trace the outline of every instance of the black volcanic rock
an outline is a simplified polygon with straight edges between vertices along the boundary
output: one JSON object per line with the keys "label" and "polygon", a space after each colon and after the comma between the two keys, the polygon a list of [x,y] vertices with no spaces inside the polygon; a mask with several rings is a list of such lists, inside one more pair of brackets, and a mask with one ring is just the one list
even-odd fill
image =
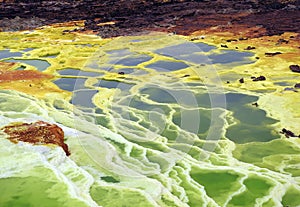
{"label": "black volcanic rock", "polygon": [[291,131],[284,128],[283,127],[282,131],[279,132],[283,134],[287,137],[285,138],[294,137],[300,137],[300,135],[297,136],[294,132]]}
{"label": "black volcanic rock", "polygon": [[266,80],[265,76],[260,76],[258,77],[254,77],[253,76],[252,81],[262,81]]}
{"label": "black volcanic rock", "polygon": [[[131,35],[139,32],[154,31],[175,32],[177,34],[188,35],[198,30],[216,27],[232,32],[232,27],[229,25],[245,25],[249,28],[259,26],[264,29],[260,34],[247,34],[255,36],[281,34],[284,32],[300,32],[300,17],[299,13],[300,1],[290,0],[244,0],[240,1],[224,0],[213,1],[175,0],[151,0],[147,1],[141,0],[122,1],[114,0],[108,0],[104,1],[96,0],[75,1],[69,0],[43,1],[21,0],[0,0],[0,30],[5,31],[32,29],[42,25],[75,20],[87,20],[86,26],[85,30],[93,30],[101,36],[109,37],[123,35]],[[103,27],[98,25],[106,22],[116,22],[114,27],[107,26]],[[11,21],[19,16],[19,21]],[[241,40],[246,39],[247,35],[238,39]],[[286,43],[287,40],[281,40],[280,43]],[[33,18],[35,23],[30,20]],[[235,41],[230,39],[228,42]]]}
{"label": "black volcanic rock", "polygon": [[289,67],[292,72],[295,72],[300,73],[300,66],[298,65],[290,65]]}

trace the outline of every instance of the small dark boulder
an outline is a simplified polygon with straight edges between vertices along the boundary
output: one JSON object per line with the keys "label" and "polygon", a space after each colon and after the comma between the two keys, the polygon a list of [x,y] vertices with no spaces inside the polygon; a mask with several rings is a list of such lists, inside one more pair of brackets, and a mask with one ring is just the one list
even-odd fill
{"label": "small dark boulder", "polygon": [[185,75],[181,77],[183,78],[191,76],[188,74],[185,74]]}
{"label": "small dark boulder", "polygon": [[229,42],[236,42],[238,40],[236,39],[229,39],[225,41]]}
{"label": "small dark boulder", "polygon": [[294,87],[295,88],[300,88],[300,83],[296,83]]}
{"label": "small dark boulder", "polygon": [[256,48],[252,46],[249,46],[244,49],[245,50],[251,50],[256,49]]}
{"label": "small dark boulder", "polygon": [[278,44],[282,44],[283,43],[288,44],[290,42],[287,40],[283,39],[279,39],[277,43]]}
{"label": "small dark boulder", "polygon": [[298,65],[290,65],[289,67],[292,72],[296,72],[300,73],[300,66]]}
{"label": "small dark boulder", "polygon": [[283,54],[280,52],[267,52],[264,54],[268,57],[272,57],[276,55]]}
{"label": "small dark boulder", "polygon": [[294,137],[300,137],[300,135],[298,136],[296,135],[291,131],[284,128],[279,132],[285,135],[287,137],[285,138]]}
{"label": "small dark boulder", "polygon": [[289,91],[298,92],[295,88],[291,87],[287,87],[283,89],[285,90],[283,91]]}
{"label": "small dark boulder", "polygon": [[194,37],[190,39],[190,41],[194,41],[199,40],[199,37]]}
{"label": "small dark boulder", "polygon": [[260,77],[256,77],[252,78],[252,81],[262,81],[266,80],[265,76],[258,76]]}
{"label": "small dark boulder", "polygon": [[223,45],[222,43],[221,47],[224,48],[228,48],[228,46],[227,45]]}
{"label": "small dark boulder", "polygon": [[244,83],[244,78],[242,78],[240,79],[239,80],[240,83]]}

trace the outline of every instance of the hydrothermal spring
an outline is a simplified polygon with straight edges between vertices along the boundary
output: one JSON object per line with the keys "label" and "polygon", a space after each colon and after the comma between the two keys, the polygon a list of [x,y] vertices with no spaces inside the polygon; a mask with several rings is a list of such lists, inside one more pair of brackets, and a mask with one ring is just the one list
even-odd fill
{"label": "hydrothermal spring", "polygon": [[[17,63],[16,70],[37,70],[54,76],[51,80],[35,81],[0,82],[0,127],[13,122],[30,122],[41,120],[57,124],[64,130],[66,142],[70,148],[71,156],[67,157],[60,147],[30,144],[25,142],[11,143],[3,133],[0,140],[0,207],[31,207],[84,206],[103,206],[108,207],[139,206],[143,207],[152,206],[264,206],[300,206],[299,154],[300,142],[298,138],[286,138],[278,132],[284,127],[297,130],[299,115],[299,94],[284,90],[285,85],[292,86],[300,77],[289,72],[280,75],[266,68],[267,82],[252,82],[250,77],[261,64],[267,65],[273,62],[255,59],[256,53],[230,49],[220,49],[215,42],[192,42],[186,37],[162,34],[104,39],[91,35],[71,33],[62,34],[66,27],[45,27],[29,32],[0,33],[0,61]],[[243,76],[246,80],[244,85],[237,81]],[[275,82],[285,82],[284,86]],[[283,102],[291,106],[285,108]]]}

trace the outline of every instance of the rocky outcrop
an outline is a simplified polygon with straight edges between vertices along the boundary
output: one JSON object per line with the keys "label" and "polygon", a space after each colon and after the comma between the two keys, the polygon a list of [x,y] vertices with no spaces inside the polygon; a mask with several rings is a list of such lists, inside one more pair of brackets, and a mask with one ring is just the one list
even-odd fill
{"label": "rocky outcrop", "polygon": [[[271,0],[265,1],[261,0],[251,0],[235,1],[225,0],[211,1],[205,0],[201,1],[181,0],[160,0],[144,1],[140,0],[124,1],[111,0],[105,1],[93,1],[89,0],[85,1],[74,1],[68,0],[46,1],[13,0],[3,1],[0,5],[0,29],[5,31],[29,29],[46,24],[76,20],[87,20],[84,26],[83,31],[91,30],[103,37],[108,37],[126,35],[155,30],[187,35],[199,30],[213,28],[223,31],[235,31],[234,25],[245,25],[245,28],[261,28],[261,33],[251,34],[255,36],[280,34],[286,31],[295,32],[300,32],[299,21],[299,15],[300,1],[294,0]],[[111,21],[114,24],[104,24]]]}
{"label": "rocky outcrop", "polygon": [[295,72],[300,73],[300,66],[298,65],[290,65],[289,67],[292,72]]}
{"label": "rocky outcrop", "polygon": [[64,143],[64,133],[62,129],[58,126],[56,124],[52,124],[42,121],[36,121],[38,122],[30,123],[14,123],[14,124],[3,127],[2,130],[3,131],[9,136],[8,139],[13,142],[16,143],[20,141],[26,142],[38,145],[48,144],[52,144],[57,145],[63,148],[63,149],[68,157],[70,154],[67,144]]}
{"label": "rocky outcrop", "polygon": [[49,74],[44,73],[39,71],[31,70],[14,70],[14,69],[18,64],[17,63],[3,62],[0,61],[0,83],[3,82],[19,81],[30,80],[40,80],[49,79],[53,78],[53,76]]}
{"label": "rocky outcrop", "polygon": [[293,137],[299,137],[300,139],[300,135],[297,136],[294,132],[291,131],[284,128],[283,127],[282,131],[279,132],[283,134],[284,134],[286,138]]}

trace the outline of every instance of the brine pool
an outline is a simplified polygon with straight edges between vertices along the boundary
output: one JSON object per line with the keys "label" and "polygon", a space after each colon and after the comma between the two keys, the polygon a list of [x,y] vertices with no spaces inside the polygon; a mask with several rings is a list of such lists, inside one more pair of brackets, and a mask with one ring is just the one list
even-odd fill
{"label": "brine pool", "polygon": [[[67,158],[60,147],[31,145],[27,143],[13,144],[2,135],[0,141],[0,207],[14,207],[103,206],[108,207],[145,206],[191,206],[195,207],[206,206],[300,206],[299,164],[300,158],[299,139],[285,139],[279,132],[281,125],[279,120],[260,107],[260,98],[263,93],[272,93],[272,90],[264,91],[227,89],[226,82],[237,82],[241,75],[234,68],[256,63],[255,53],[218,48],[201,42],[195,43],[180,38],[163,35],[150,37],[144,36],[118,38],[100,46],[80,43],[69,50],[60,45],[50,45],[55,52],[39,57],[38,52],[46,51],[41,44],[30,50],[21,49],[12,51],[7,47],[0,52],[1,61],[21,63],[18,70],[35,69],[56,75],[52,82],[62,89],[73,93],[69,100],[50,95],[43,99],[13,90],[0,90],[0,127],[12,122],[21,121],[29,122],[42,120],[57,124],[64,129],[66,142],[72,154]],[[79,66],[75,60],[86,57],[83,65]]]}

